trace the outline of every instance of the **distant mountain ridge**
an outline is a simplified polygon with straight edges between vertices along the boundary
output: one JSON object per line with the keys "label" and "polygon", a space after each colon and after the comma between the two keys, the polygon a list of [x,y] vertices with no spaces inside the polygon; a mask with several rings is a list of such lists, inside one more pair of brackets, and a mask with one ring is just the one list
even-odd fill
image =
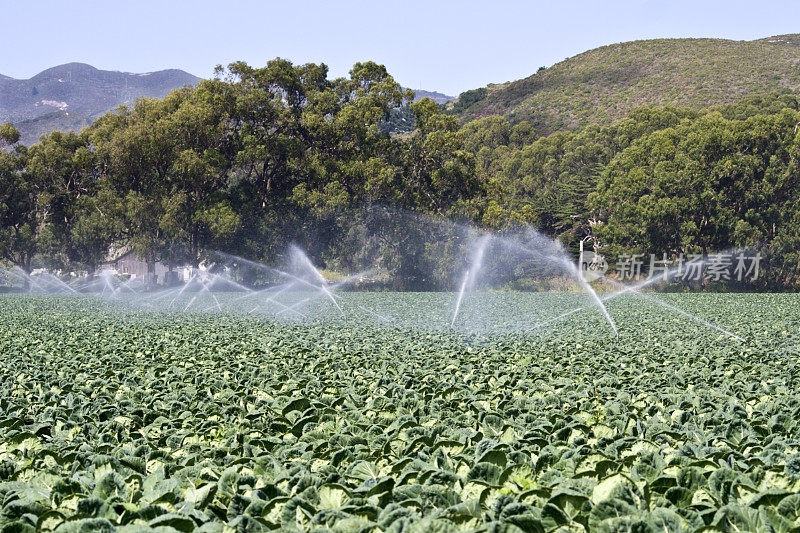
{"label": "distant mountain ridge", "polygon": [[196,85],[201,79],[182,70],[172,69],[140,74],[114,71],[104,71],[83,63],[68,63],[45,70],[27,80],[14,79],[0,74],[0,122],[9,121],[20,130],[22,143],[29,144],[36,141],[41,134],[56,130],[80,129],[110,110],[120,105],[131,105],[138,97],[162,97],[178,87]]}
{"label": "distant mountain ridge", "polygon": [[439,104],[442,105],[455,99],[456,97],[451,96],[441,93],[433,91],[428,91],[420,89],[413,90],[415,94],[415,102],[424,98],[429,98]]}
{"label": "distant mountain ridge", "polygon": [[783,35],[778,35],[766,38],[758,39],[757,42],[762,42],[783,44],[800,47],[800,34],[785,34]]}
{"label": "distant mountain ridge", "polygon": [[710,106],[734,103],[749,95],[773,92],[800,91],[800,34],[787,34],[750,41],[693,38],[640,40],[607,45],[584,52],[520,80],[467,91],[448,106],[464,120],[498,114],[515,121],[529,120],[539,134],[544,134],[583,127],[590,124],[608,124],[625,116],[635,107],[672,105],[697,109]]}

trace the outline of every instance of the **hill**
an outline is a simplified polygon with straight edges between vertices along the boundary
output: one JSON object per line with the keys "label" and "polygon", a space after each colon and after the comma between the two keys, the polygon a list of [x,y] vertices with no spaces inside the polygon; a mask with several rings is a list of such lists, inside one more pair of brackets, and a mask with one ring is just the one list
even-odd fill
{"label": "hill", "polygon": [[800,90],[800,33],[766,38],[754,41],[736,41],[720,39],[662,39],[635,41],[604,46],[582,53],[518,81],[494,85],[464,93],[451,105],[452,111],[467,119],[497,114],[506,116],[513,121],[529,120],[541,135],[564,129],[574,129],[591,123],[608,124],[625,116],[632,109],[645,105],[674,105],[697,109],[713,105],[735,103],[750,94]]}
{"label": "hill", "polygon": [[776,44],[783,44],[800,47],[800,34],[787,34],[783,35],[780,35],[764,38],[757,40],[760,42],[764,42]]}
{"label": "hill", "polygon": [[441,93],[433,91],[428,91],[420,89],[413,90],[415,93],[414,101],[420,100],[424,98],[429,98],[439,104],[445,104],[455,99],[455,97],[451,96]]}
{"label": "hill", "polygon": [[36,141],[41,134],[55,130],[79,129],[118,105],[131,104],[138,97],[164,97],[169,91],[182,86],[196,84],[200,79],[184,71],[172,69],[140,74],[100,70],[83,63],[70,63],[48,69],[26,80],[14,79],[0,74],[0,122],[8,121],[14,124],[20,131],[23,143],[28,144]]}

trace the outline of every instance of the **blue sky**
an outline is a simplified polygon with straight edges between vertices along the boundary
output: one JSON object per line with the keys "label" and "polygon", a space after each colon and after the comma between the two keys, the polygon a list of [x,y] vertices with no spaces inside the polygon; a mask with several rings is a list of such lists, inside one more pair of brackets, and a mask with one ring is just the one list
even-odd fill
{"label": "blue sky", "polygon": [[491,83],[518,79],[575,54],[600,45],[636,39],[660,37],[715,37],[746,40],[778,34],[800,32],[800,2],[762,0],[758,2],[661,0],[517,2],[503,0],[417,1],[390,2],[343,0],[323,2],[293,1],[215,0],[173,1],[169,0],[41,1],[0,0],[0,24],[6,49],[0,57],[0,74],[25,79],[48,67],[71,61],[85,62],[103,69],[142,72],[178,67],[200,76],[209,77],[215,65],[242,59],[257,67],[278,56],[300,63],[325,62],[334,76],[346,75],[353,62],[370,59],[385,64],[398,81],[409,87],[441,91],[452,95]]}

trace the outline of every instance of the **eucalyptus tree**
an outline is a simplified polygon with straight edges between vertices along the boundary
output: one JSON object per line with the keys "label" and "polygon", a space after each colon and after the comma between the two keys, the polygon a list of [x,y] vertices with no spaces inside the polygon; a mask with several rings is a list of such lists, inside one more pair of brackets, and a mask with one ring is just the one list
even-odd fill
{"label": "eucalyptus tree", "polygon": [[350,72],[350,77],[328,80],[328,67],[323,64],[294,65],[285,59],[274,59],[262,68],[254,68],[242,62],[230,64],[227,71],[218,71],[229,82],[216,88],[234,99],[231,120],[239,146],[233,171],[232,201],[244,220],[237,238],[239,251],[253,255],[265,255],[278,252],[290,239],[302,240],[304,235],[314,234],[316,244],[322,249],[334,238],[340,228],[337,214],[346,208],[384,198],[388,191],[381,187],[381,180],[394,174],[393,164],[398,151],[397,141],[378,127],[390,112],[411,97],[388,73],[384,67],[371,62],[357,63]]}
{"label": "eucalyptus tree", "polygon": [[800,113],[789,108],[775,114],[750,116],[744,120],[729,120],[717,111],[644,136],[616,155],[603,172],[596,191],[589,197],[600,223],[595,228],[597,236],[611,254],[626,253],[708,254],[736,247],[758,247],[773,263],[761,282],[784,286],[797,284],[797,253],[798,193],[800,186],[798,167]]}
{"label": "eucalyptus tree", "polygon": [[66,268],[76,265],[94,271],[104,257],[113,238],[113,223],[109,220],[102,239],[86,239],[86,235],[76,227],[80,218],[88,216],[93,217],[95,213],[87,213],[84,209],[95,202],[88,200],[95,194],[98,176],[95,161],[95,156],[86,131],[80,133],[55,131],[43,137],[28,150],[25,172],[36,191],[39,222],[38,232],[39,248],[45,263],[52,268]]}
{"label": "eucalyptus tree", "polygon": [[131,109],[123,108],[100,119],[92,128],[92,138],[97,150],[109,201],[115,197],[121,219],[121,241],[147,261],[151,274],[157,260],[171,265],[183,261],[198,265],[205,247],[235,230],[239,220],[226,197],[226,186],[230,159],[225,153],[228,133],[229,119],[224,106],[215,101],[214,92],[202,83],[198,89],[187,88],[171,92],[165,99],[139,99]]}
{"label": "eucalyptus tree", "polygon": [[31,271],[33,259],[38,250],[37,196],[35,187],[24,171],[27,154],[26,147],[19,145],[19,133],[11,124],[5,123],[0,126],[0,257],[27,272]]}

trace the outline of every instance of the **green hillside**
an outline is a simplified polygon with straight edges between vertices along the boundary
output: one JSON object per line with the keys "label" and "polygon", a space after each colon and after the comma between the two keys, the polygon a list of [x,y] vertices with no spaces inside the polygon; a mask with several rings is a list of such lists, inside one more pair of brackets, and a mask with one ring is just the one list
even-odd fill
{"label": "green hillside", "polygon": [[463,93],[451,108],[466,119],[498,114],[505,115],[513,121],[529,120],[540,134],[592,124],[608,124],[627,115],[630,110],[643,105],[657,106],[672,105],[697,109],[713,105],[735,103],[747,94],[800,90],[800,34],[771,37],[755,41],[737,41],[718,39],[660,39],[628,42],[600,47],[565,60],[524,79]]}

